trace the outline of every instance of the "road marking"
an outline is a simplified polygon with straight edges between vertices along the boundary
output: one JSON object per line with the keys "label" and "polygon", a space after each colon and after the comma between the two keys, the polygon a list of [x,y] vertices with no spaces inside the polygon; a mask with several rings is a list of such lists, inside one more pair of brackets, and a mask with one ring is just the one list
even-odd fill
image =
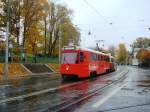
{"label": "road marking", "polygon": [[122,88],[126,85],[124,84],[122,85],[113,91],[105,97],[99,101],[97,102],[93,105],[92,106],[93,108],[97,108],[103,104],[104,103],[116,93]]}

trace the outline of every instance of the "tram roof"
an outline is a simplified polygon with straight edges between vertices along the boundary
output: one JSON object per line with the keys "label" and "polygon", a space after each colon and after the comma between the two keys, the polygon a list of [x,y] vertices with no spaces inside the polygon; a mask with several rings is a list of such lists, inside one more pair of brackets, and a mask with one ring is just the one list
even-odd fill
{"label": "tram roof", "polygon": [[67,50],[81,50],[88,51],[94,53],[106,55],[111,57],[112,58],[114,57],[109,54],[104,53],[97,51],[87,48],[85,48],[78,46],[64,46],[64,48],[62,49]]}

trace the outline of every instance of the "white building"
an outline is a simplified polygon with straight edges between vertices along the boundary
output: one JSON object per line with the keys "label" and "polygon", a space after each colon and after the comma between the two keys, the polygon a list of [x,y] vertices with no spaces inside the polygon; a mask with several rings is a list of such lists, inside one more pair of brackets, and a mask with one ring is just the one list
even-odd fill
{"label": "white building", "polygon": [[150,46],[146,48],[149,50],[150,52]]}
{"label": "white building", "polygon": [[134,51],[132,61],[132,65],[134,66],[138,66],[139,64],[139,60],[137,58],[137,54],[141,48],[134,48]]}
{"label": "white building", "polygon": [[[132,65],[134,66],[138,66],[139,64],[139,60],[137,58],[137,54],[140,50],[142,48],[134,48],[134,51],[132,61]],[[148,49],[150,52],[150,47],[145,48]]]}

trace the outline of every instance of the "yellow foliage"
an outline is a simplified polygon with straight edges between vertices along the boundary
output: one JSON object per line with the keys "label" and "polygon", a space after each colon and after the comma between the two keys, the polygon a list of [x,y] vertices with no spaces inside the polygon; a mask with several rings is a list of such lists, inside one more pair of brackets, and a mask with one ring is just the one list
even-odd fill
{"label": "yellow foliage", "polygon": [[150,51],[149,51],[146,49],[142,49],[138,52],[137,57],[142,63],[150,63],[149,60],[150,62]]}
{"label": "yellow foliage", "polygon": [[121,43],[120,45],[119,43],[119,47],[117,51],[117,58],[119,62],[125,62],[128,54],[126,49],[125,44]]}
{"label": "yellow foliage", "polygon": [[[21,76],[25,76],[29,74],[20,64],[9,64],[9,71],[8,78],[10,83],[14,85],[18,85],[21,81],[22,83],[22,79],[23,80],[27,77],[23,77]],[[0,66],[0,84],[4,84],[4,64],[1,63]]]}
{"label": "yellow foliage", "polygon": [[5,43],[1,41],[0,42],[0,50],[6,49],[5,48]]}
{"label": "yellow foliage", "polygon": [[38,52],[36,51],[40,52],[40,46],[39,48],[37,44],[41,44],[42,45],[44,38],[41,32],[42,32],[40,28],[37,27],[39,26],[34,25],[33,26],[29,28],[28,33],[28,37],[26,43],[27,53],[30,54],[34,54]]}
{"label": "yellow foliage", "polygon": [[[29,74],[20,64],[9,64],[9,72],[8,76],[12,77],[13,76],[19,76]],[[2,75],[3,77],[4,73],[4,64],[0,64],[0,75]]]}
{"label": "yellow foliage", "polygon": [[51,69],[52,68],[55,72],[59,72],[60,68],[60,65],[58,64],[50,64],[52,63],[48,64],[48,67],[49,65]]}

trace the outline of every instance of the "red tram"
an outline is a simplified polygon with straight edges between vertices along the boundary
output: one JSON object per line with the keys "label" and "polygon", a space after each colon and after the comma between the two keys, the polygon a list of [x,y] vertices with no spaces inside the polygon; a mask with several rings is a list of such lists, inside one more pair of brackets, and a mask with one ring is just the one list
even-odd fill
{"label": "red tram", "polygon": [[80,78],[89,77],[94,74],[101,74],[112,71],[115,71],[116,67],[114,62],[114,58],[108,54],[107,54],[100,52],[88,49],[81,48],[76,46],[71,46],[67,47],[64,47],[63,51],[62,52],[62,58],[61,63],[60,72],[62,76],[62,77],[67,76],[78,76]]}

